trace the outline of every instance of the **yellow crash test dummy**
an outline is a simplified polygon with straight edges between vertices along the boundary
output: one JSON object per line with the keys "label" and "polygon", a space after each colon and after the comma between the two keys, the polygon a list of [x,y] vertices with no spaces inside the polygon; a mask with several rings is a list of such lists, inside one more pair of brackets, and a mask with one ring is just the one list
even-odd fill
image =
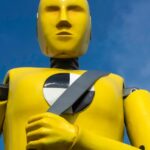
{"label": "yellow crash test dummy", "polygon": [[[74,105],[61,116],[47,112],[61,94],[81,75],[86,71],[78,70],[78,60],[77,58],[84,54],[87,50],[90,39],[91,27],[91,19],[87,0],[40,0],[37,22],[38,30],[38,37],[41,49],[46,56],[51,57],[51,68],[17,68],[10,70],[6,76],[4,83],[9,85],[8,99],[0,102],[0,123],[4,138],[5,150],[55,150],[138,150],[140,148],[150,149],[148,142],[149,137],[146,135],[142,136],[142,140],[139,138],[143,132],[143,129],[136,135],[133,130],[139,127],[136,123],[130,124],[130,120],[134,117],[134,112],[130,118],[131,109],[133,106],[131,100],[135,103],[137,98],[142,103],[146,103],[149,99],[149,92],[144,95],[140,92],[132,93],[136,95],[128,96],[124,106],[123,98],[123,78],[112,73],[98,80],[89,91],[86,96],[81,99],[81,103]],[[127,121],[127,126],[134,142],[132,146],[122,143],[124,127],[124,107]],[[146,116],[142,114],[144,108],[141,109],[134,105],[139,111],[137,110],[139,114],[135,121],[143,119],[146,121],[142,124],[142,128],[144,128],[149,119],[149,112]],[[150,129],[147,125],[146,132],[148,133]],[[149,108],[148,104],[145,113]],[[140,94],[140,98],[136,96]]]}

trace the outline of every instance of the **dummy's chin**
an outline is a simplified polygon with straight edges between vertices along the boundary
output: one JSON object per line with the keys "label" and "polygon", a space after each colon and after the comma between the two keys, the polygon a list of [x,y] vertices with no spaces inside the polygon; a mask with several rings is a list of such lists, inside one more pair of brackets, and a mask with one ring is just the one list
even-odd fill
{"label": "dummy's chin", "polygon": [[75,58],[80,56],[80,51],[79,51],[76,49],[69,49],[65,48],[67,49],[54,49],[50,51],[51,57],[56,58]]}
{"label": "dummy's chin", "polygon": [[52,45],[52,44],[48,46],[47,52],[48,52],[50,57],[57,58],[75,58],[81,56],[83,52],[82,51],[81,47],[75,44],[70,44],[72,43],[67,44],[67,42],[65,43],[58,43],[56,44],[55,42],[55,45]]}

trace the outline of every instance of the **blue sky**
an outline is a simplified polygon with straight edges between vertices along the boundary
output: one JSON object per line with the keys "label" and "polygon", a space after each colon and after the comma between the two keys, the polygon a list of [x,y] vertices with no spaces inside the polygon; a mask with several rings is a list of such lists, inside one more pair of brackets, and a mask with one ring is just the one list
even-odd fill
{"label": "blue sky", "polygon": [[[89,0],[91,10],[92,20],[92,38],[88,53],[80,59],[80,65],[82,69],[97,69],[109,72],[113,72],[119,74],[125,78],[126,84],[128,86],[133,86],[150,90],[150,83],[149,79],[150,75],[150,62],[149,58],[150,40],[150,21],[149,17],[150,11],[150,0]],[[0,0],[0,50],[1,54],[0,63],[0,81],[2,81],[6,72],[10,69],[16,67],[26,66],[47,67],[49,66],[49,61],[46,57],[41,54],[37,40],[36,35],[36,16],[37,8],[39,0],[27,0],[23,1],[17,0]],[[0,149],[3,149],[3,145],[1,141]],[[125,135],[125,140],[127,143],[127,139]]]}

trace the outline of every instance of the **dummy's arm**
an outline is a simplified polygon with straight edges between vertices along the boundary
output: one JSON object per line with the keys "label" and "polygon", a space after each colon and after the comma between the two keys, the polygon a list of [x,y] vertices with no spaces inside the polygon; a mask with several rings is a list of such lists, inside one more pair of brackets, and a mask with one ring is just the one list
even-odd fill
{"label": "dummy's arm", "polygon": [[76,142],[73,147],[72,150],[139,150],[139,149],[129,145],[107,138],[97,135],[95,135],[91,133],[88,131],[81,131],[81,134],[80,132]]}
{"label": "dummy's arm", "polygon": [[150,110],[150,94],[148,91],[144,90],[137,90],[133,92],[124,100],[125,118],[126,124],[128,133],[132,144],[137,147],[139,147],[143,150],[149,150],[150,148]]}
{"label": "dummy's arm", "polygon": [[40,150],[45,149],[69,150],[139,150],[139,149],[122,143],[117,141],[102,137],[99,135],[94,134],[89,131],[85,131],[84,129],[81,129],[75,125],[70,124],[70,123],[63,118],[57,115],[50,113],[46,113],[35,116],[29,120],[26,130],[27,132],[27,150],[36,149]]}
{"label": "dummy's arm", "polygon": [[0,84],[0,134],[2,130],[3,119],[4,120],[5,111],[7,103],[8,93],[8,86],[6,85]]}

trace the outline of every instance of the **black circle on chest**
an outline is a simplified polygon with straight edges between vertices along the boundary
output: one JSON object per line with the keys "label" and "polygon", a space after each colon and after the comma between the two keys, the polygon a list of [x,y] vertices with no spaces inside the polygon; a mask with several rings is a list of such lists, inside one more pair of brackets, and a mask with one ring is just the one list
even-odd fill
{"label": "black circle on chest", "polygon": [[[58,73],[60,74],[55,74],[47,78],[43,86],[43,92],[45,100],[47,101],[50,106],[51,106],[57,101],[58,97],[60,97],[69,87],[72,83],[80,77],[80,75],[69,73]],[[92,88],[88,91],[74,103],[66,113],[76,113],[81,111],[88,106],[92,101],[95,94],[94,88]]]}

